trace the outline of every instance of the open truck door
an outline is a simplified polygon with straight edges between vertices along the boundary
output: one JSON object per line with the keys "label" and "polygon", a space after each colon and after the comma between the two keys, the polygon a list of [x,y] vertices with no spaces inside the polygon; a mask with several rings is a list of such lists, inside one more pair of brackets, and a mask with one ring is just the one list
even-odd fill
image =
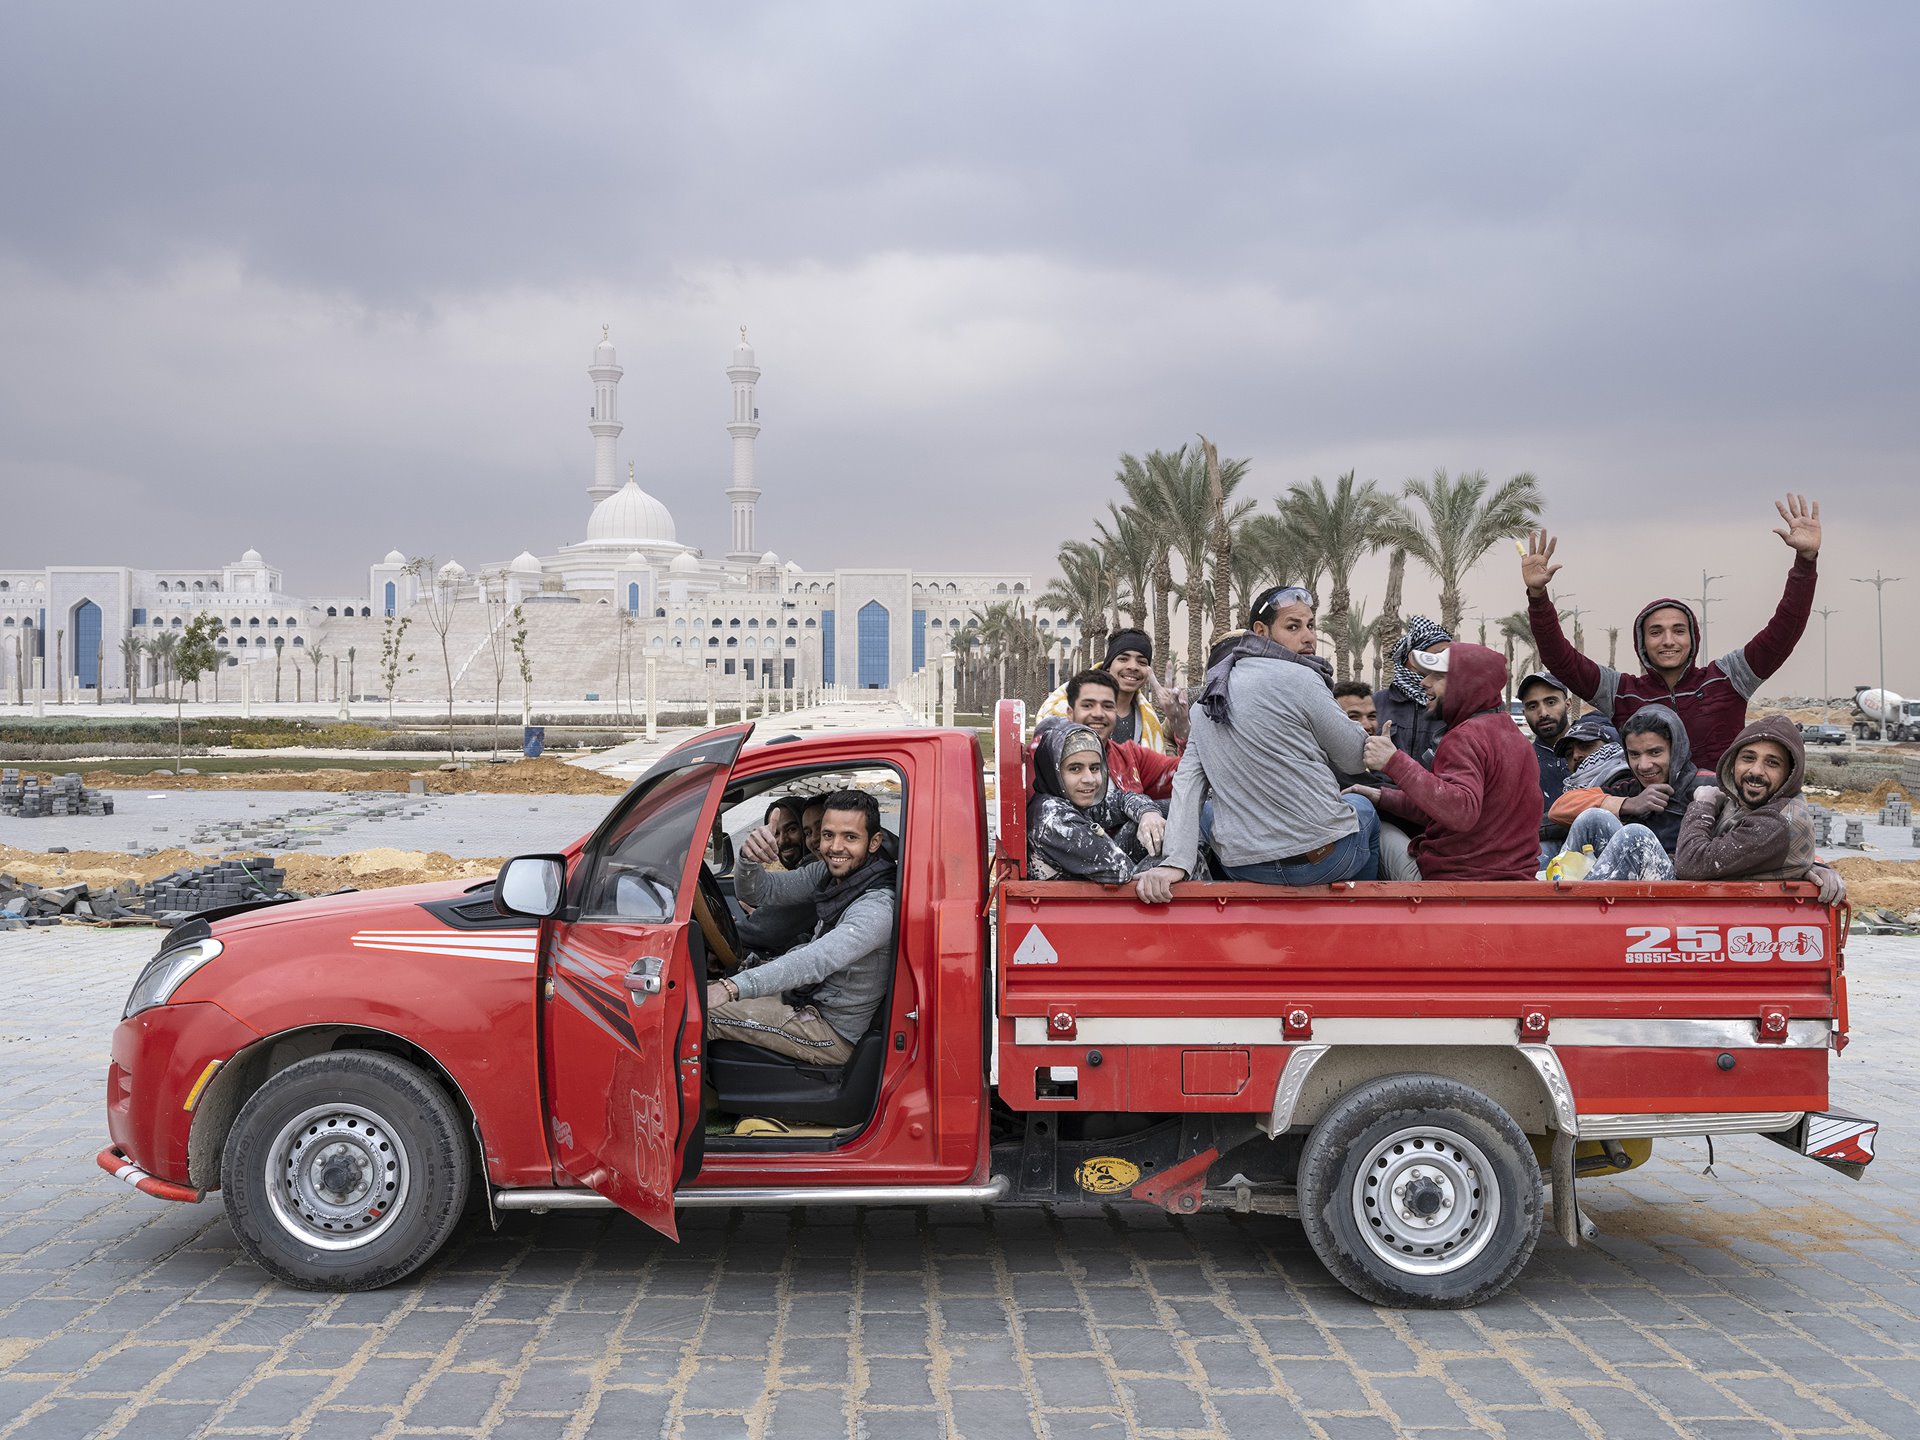
{"label": "open truck door", "polygon": [[546,953],[543,1038],[548,1126],[556,1154],[567,1171],[656,1230],[677,1240],[674,1190],[699,1169],[705,968],[694,952],[693,925],[705,849],[733,764],[753,727],[745,723],[710,733],[664,757],[616,807],[587,843],[568,885],[565,905],[551,923]]}

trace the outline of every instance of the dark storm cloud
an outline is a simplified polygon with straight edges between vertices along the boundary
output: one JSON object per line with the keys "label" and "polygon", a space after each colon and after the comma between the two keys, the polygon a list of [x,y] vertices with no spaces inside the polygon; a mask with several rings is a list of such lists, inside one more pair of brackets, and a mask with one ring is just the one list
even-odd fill
{"label": "dark storm cloud", "polygon": [[[1389,482],[1441,465],[1540,472],[1562,520],[1598,527],[1650,509],[1688,527],[1794,483],[1916,539],[1911,502],[1919,139],[1909,71],[1920,21],[1908,6],[966,6],[667,7],[12,7],[0,21],[0,308],[0,478],[19,526],[0,539],[0,564],[77,558],[25,537],[57,520],[76,483],[119,498],[89,534],[90,558],[142,559],[159,534],[223,553],[259,543],[304,591],[346,586],[399,535],[472,563],[576,538],[588,462],[583,365],[600,320],[613,320],[627,368],[624,447],[696,545],[721,543],[723,356],[732,325],[751,320],[764,364],[763,533],[815,563],[871,557],[1045,567],[1054,543],[1101,509],[1115,455],[1210,433],[1255,461],[1260,494],[1349,465]],[[848,535],[843,516],[896,509],[903,493],[952,503],[935,531]],[[339,502],[297,522],[261,488]],[[271,537],[299,530],[298,564]]]}

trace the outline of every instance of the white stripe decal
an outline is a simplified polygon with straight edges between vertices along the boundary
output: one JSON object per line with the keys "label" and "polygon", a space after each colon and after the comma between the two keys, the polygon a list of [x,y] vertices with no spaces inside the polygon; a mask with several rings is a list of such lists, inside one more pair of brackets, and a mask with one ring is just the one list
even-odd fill
{"label": "white stripe decal", "polygon": [[354,940],[354,948],[400,953],[422,954],[510,961],[514,963],[534,964],[538,960],[534,950],[469,948],[460,946],[385,942],[375,942]]}
{"label": "white stripe decal", "polygon": [[[1291,1045],[1279,1016],[1159,1017],[1079,1017],[1073,1039],[1052,1035],[1043,1016],[1014,1016],[1014,1043],[1021,1045]],[[1754,1019],[1701,1020],[1553,1018],[1545,1044],[1555,1047],[1634,1046],[1657,1048],[1756,1048],[1759,1043]],[[1310,1042],[1320,1045],[1516,1045],[1519,1039],[1516,1018],[1373,1017],[1314,1017]],[[1827,1020],[1791,1020],[1784,1048],[1829,1048],[1833,1026]]]}
{"label": "white stripe decal", "polygon": [[507,948],[527,948],[537,944],[537,931],[467,932],[442,929],[436,930],[357,931],[352,938],[358,940],[392,941],[455,942],[462,944]]}

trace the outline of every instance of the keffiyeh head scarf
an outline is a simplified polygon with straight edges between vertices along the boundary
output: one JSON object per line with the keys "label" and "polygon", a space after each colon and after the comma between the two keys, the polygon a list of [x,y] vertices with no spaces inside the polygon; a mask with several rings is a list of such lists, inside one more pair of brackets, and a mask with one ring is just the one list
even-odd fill
{"label": "keffiyeh head scarf", "polygon": [[1453,637],[1441,626],[1424,616],[1413,616],[1407,620],[1405,632],[1392,649],[1393,675],[1392,688],[1407,698],[1423,706],[1431,703],[1433,697],[1419,674],[1408,662],[1409,652],[1415,649],[1430,650],[1435,643],[1443,642],[1452,643]]}

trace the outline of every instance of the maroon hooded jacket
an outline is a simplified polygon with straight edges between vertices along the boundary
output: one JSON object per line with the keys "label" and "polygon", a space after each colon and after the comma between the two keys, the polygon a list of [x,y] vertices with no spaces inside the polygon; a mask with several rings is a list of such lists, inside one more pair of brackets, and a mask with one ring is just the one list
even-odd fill
{"label": "maroon hooded jacket", "polygon": [[1379,805],[1385,812],[1426,823],[1424,833],[1412,844],[1412,855],[1426,880],[1531,880],[1539,872],[1539,832],[1544,804],[1534,750],[1511,719],[1502,700],[1508,671],[1501,655],[1482,646],[1455,641],[1447,651],[1449,672],[1441,712],[1449,727],[1434,753],[1431,773],[1402,751],[1394,753],[1383,772],[1399,788],[1382,790]]}
{"label": "maroon hooded jacket", "polygon": [[[1575,650],[1562,631],[1555,606],[1549,596],[1529,597],[1528,617],[1540,659],[1549,672],[1612,720],[1617,729],[1644,704],[1658,703],[1679,714],[1692,744],[1694,762],[1703,771],[1713,770],[1726,749],[1747,723],[1747,699],[1788,659],[1807,625],[1817,580],[1816,562],[1796,556],[1776,611],[1765,627],[1745,645],[1706,665],[1697,664],[1700,628],[1692,608],[1679,600],[1664,597],[1645,606],[1634,621],[1633,638],[1644,673],[1631,676],[1598,664]],[[1647,615],[1659,608],[1677,608],[1687,616],[1693,641],[1684,674],[1672,687],[1650,666],[1643,643]]]}

